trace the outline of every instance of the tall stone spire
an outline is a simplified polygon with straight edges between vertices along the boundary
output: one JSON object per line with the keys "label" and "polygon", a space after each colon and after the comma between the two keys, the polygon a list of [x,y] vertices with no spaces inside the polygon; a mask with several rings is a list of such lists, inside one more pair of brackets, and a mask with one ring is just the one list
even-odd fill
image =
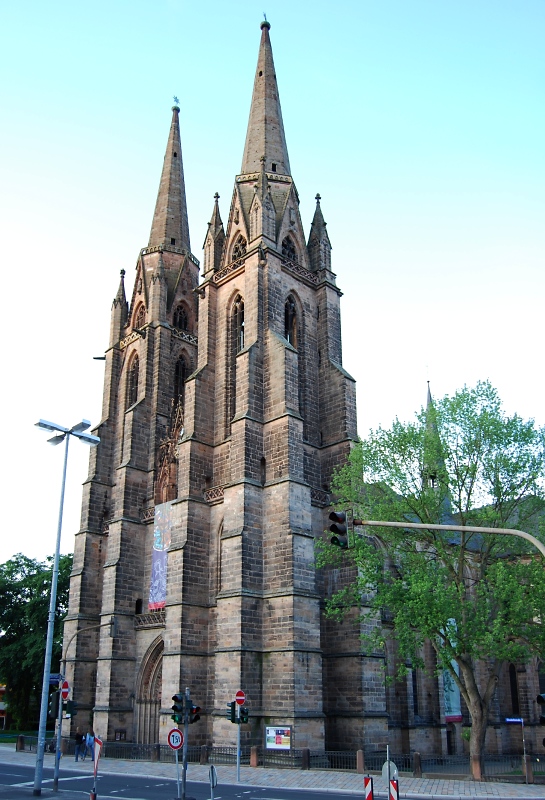
{"label": "tall stone spire", "polygon": [[190,251],[190,244],[181,145],[179,123],[179,107],[175,105],[172,109],[173,114],[153,220],[148,247],[171,246]]}
{"label": "tall stone spire", "polygon": [[241,170],[242,174],[257,172],[261,169],[260,158],[265,155],[265,171],[287,175],[291,175],[273,58],[269,35],[270,23],[265,21],[260,24],[262,32],[244,152]]}

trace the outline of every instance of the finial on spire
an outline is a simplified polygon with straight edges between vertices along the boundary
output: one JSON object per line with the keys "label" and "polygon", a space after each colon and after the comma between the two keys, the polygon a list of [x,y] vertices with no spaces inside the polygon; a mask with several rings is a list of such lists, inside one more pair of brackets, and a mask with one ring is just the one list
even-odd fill
{"label": "finial on spire", "polygon": [[172,111],[176,111],[178,112],[180,111],[179,102],[180,102],[177,96],[173,96],[173,99],[175,104],[172,108]]}
{"label": "finial on spire", "polygon": [[271,26],[266,17],[266,13],[264,11],[263,15],[264,17],[264,21],[262,22],[260,26],[262,30],[265,28],[270,29]]}
{"label": "finial on spire", "polygon": [[120,275],[122,279],[123,279],[126,273],[127,272],[123,269],[120,270]]}
{"label": "finial on spire", "polygon": [[319,205],[321,198],[321,196],[318,192],[315,197],[316,200]]}
{"label": "finial on spire", "polygon": [[214,200],[217,202],[219,200],[220,196],[218,192],[217,191],[214,195]]}

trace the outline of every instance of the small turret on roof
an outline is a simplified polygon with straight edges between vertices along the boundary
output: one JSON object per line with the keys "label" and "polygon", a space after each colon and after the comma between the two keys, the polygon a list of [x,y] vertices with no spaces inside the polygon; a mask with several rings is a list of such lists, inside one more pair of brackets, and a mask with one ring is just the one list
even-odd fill
{"label": "small turret on roof", "polygon": [[331,245],[326,227],[327,224],[324,219],[320,204],[321,198],[320,194],[316,194],[316,208],[312,222],[307,246],[312,270],[317,271],[324,269],[331,270]]}
{"label": "small turret on roof", "polygon": [[214,206],[211,218],[208,224],[208,229],[203,246],[204,252],[204,274],[206,275],[210,270],[218,270],[225,240],[225,232],[219,209],[219,194],[216,192],[214,196]]}

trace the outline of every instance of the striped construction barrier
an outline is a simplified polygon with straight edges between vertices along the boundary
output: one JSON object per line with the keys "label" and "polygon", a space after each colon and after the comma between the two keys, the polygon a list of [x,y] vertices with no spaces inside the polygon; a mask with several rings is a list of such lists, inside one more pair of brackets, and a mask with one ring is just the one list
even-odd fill
{"label": "striped construction barrier", "polygon": [[364,790],[365,800],[374,800],[373,783],[373,778],[369,776],[364,776]]}
{"label": "striped construction barrier", "polygon": [[399,784],[397,779],[391,779],[389,789],[389,800],[399,800]]}

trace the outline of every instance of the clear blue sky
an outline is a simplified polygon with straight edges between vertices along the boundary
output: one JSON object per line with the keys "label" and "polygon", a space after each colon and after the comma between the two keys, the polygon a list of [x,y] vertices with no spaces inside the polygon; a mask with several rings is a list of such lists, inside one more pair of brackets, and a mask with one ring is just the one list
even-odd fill
{"label": "clear blue sky", "polygon": [[[1,51],[0,212],[3,233],[4,319],[3,377],[8,400],[4,409],[5,505],[15,509],[17,527],[6,526],[0,541],[0,562],[19,550],[38,558],[53,552],[63,448],[50,448],[33,424],[41,416],[69,426],[82,417],[100,421],[103,364],[92,359],[107,347],[110,308],[121,268],[126,269],[130,292],[138,252],[147,242],[170,120],[173,94],[179,97],[192,250],[199,259],[215,191],[220,192],[222,217],[227,218],[234,177],[240,168],[263,11],[269,20],[291,165],[308,236],[316,191],[321,193],[342,300],[344,366],[358,381],[359,432],[410,417],[424,403],[427,378],[437,396],[487,377],[498,388],[508,410],[545,423],[543,361],[545,162],[545,0],[371,0],[328,2],[183,2],[179,0],[66,2],[19,2],[0,4]],[[75,441],[70,454],[63,550],[69,551],[79,524],[80,486],[87,473],[87,450]]]}

